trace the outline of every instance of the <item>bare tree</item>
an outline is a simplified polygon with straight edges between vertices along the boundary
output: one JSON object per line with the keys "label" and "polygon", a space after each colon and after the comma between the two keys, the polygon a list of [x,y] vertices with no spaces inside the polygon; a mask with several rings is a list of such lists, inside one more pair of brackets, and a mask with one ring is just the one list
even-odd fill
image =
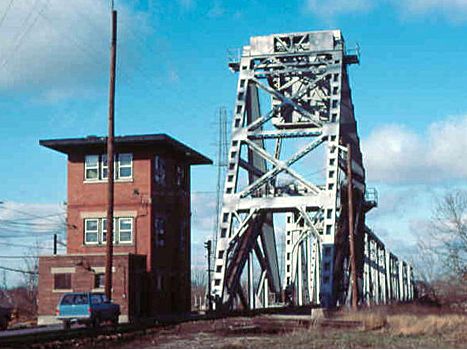
{"label": "bare tree", "polygon": [[192,284],[191,292],[192,294],[191,299],[192,309],[199,309],[204,306],[206,301],[207,281],[207,271],[200,269],[193,269],[192,272],[192,277],[191,286]]}
{"label": "bare tree", "polygon": [[467,190],[454,190],[437,198],[433,213],[426,231],[426,235],[419,235],[418,245],[420,252],[415,260],[415,267],[418,275],[423,282],[424,292],[419,290],[421,298],[426,297],[434,301],[460,308],[466,307],[467,299],[467,195]]}
{"label": "bare tree", "polygon": [[433,216],[431,220],[431,226],[429,231],[429,235],[432,242],[431,248],[445,268],[447,273],[458,276],[464,276],[467,272],[467,191],[463,190],[459,190],[447,193],[443,197],[438,198]]}
{"label": "bare tree", "polygon": [[39,257],[38,257],[40,249],[38,244],[36,244],[36,247],[29,250],[28,255],[23,258],[25,268],[22,274],[22,285],[25,289],[25,301],[26,305],[17,305],[18,309],[25,309],[31,312],[32,315],[35,315],[37,311],[37,301],[39,269],[38,262],[39,264]]}

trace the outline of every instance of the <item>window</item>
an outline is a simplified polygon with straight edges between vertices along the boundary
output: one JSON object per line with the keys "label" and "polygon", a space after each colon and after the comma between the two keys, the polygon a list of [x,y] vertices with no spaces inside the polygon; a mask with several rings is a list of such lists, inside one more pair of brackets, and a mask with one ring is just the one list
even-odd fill
{"label": "window", "polygon": [[160,185],[165,185],[166,176],[165,161],[164,159],[159,156],[155,156],[154,169],[154,178],[156,183]]}
{"label": "window", "polygon": [[[93,219],[85,219],[84,244],[106,244],[107,227],[106,223],[108,219],[104,218],[97,218]],[[113,233],[113,240],[114,244],[124,244],[133,242],[133,218],[123,217],[125,218],[114,218]]]}
{"label": "window", "polygon": [[[91,304],[100,304],[104,301],[102,299],[102,295],[98,294],[91,294]],[[96,288],[98,288],[97,286]]]}
{"label": "window", "polygon": [[108,177],[108,168],[107,159],[107,155],[102,155],[101,158],[101,179],[107,179]]}
{"label": "window", "polygon": [[98,238],[99,234],[98,225],[99,220],[97,219],[85,219],[85,229],[84,238],[85,244],[98,244],[99,240]]}
{"label": "window", "polygon": [[126,153],[124,154],[120,154],[118,155],[117,178],[122,179],[132,178],[132,154],[130,153]]}
{"label": "window", "polygon": [[165,219],[160,217],[156,217],[155,220],[155,238],[156,246],[161,247],[165,246]]}
{"label": "window", "polygon": [[119,242],[122,243],[131,243],[132,241],[132,219],[130,218],[119,218],[118,221]]}
{"label": "window", "polygon": [[162,291],[164,287],[164,279],[162,275],[157,275],[156,278],[156,286],[157,290]]}
{"label": "window", "polygon": [[177,165],[176,168],[176,185],[179,187],[184,187],[185,181],[185,171],[183,166],[181,165]]}
{"label": "window", "polygon": [[97,155],[89,155],[85,157],[85,179],[88,180],[98,180],[99,178],[99,156]]}
{"label": "window", "polygon": [[54,289],[57,290],[67,290],[71,289],[71,274],[69,273],[57,273],[59,274],[54,274]]}
{"label": "window", "polygon": [[[101,155],[89,155],[85,156],[85,180],[92,181],[104,180],[108,178],[108,165],[107,154]],[[114,164],[114,179],[132,179],[132,153],[123,153],[115,155]]]}
{"label": "window", "polygon": [[[105,243],[106,241],[107,227],[107,223],[106,225],[107,220],[106,218],[102,218],[101,220],[100,218],[101,226],[101,233],[100,242]],[[114,217],[113,224],[113,243],[116,243],[117,241],[116,226],[116,220]]]}
{"label": "window", "polygon": [[83,305],[88,304],[88,296],[85,294],[76,294],[74,300],[74,304],[79,305]]}
{"label": "window", "polygon": [[97,289],[104,288],[105,286],[105,274],[103,273],[98,273],[94,275],[94,288]]}
{"label": "window", "polygon": [[63,305],[72,305],[74,302],[74,295],[70,294],[65,294],[62,299],[60,304]]}

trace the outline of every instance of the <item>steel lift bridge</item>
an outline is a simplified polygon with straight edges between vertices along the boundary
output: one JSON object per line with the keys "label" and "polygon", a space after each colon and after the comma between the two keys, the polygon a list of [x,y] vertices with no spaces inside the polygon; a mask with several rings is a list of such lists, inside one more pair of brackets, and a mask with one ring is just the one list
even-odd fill
{"label": "steel lift bridge", "polygon": [[[238,307],[255,309],[287,302],[297,305],[312,304],[331,307],[345,303],[349,298],[349,263],[347,186],[346,177],[347,145],[351,146],[356,256],[360,303],[380,302],[411,297],[411,268],[387,251],[382,242],[365,226],[365,213],[377,204],[376,198],[370,198],[365,185],[365,175],[349,83],[348,65],[359,63],[358,54],[346,52],[341,31],[333,30],[252,37],[249,45],[244,47],[240,58],[229,65],[232,70],[239,73],[222,207],[215,254],[211,297],[218,311]],[[281,279],[278,248],[283,247],[285,275]],[[318,175],[309,172],[324,167]]]}

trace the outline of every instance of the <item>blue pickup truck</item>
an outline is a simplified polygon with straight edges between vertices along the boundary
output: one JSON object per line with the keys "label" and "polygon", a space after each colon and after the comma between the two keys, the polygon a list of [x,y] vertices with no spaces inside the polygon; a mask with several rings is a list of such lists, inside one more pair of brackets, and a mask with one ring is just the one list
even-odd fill
{"label": "blue pickup truck", "polygon": [[118,324],[118,320],[120,313],[120,309],[119,305],[108,301],[105,295],[101,293],[81,292],[83,293],[67,293],[63,295],[56,309],[56,315],[57,319],[63,322],[64,329],[70,328],[71,323],[79,323],[94,327],[98,327],[103,322],[109,321],[114,325]]}

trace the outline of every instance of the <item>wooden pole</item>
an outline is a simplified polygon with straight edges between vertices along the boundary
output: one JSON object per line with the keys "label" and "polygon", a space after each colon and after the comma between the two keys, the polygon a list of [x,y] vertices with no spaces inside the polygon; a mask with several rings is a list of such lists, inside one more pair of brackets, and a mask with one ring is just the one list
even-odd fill
{"label": "wooden pole", "polygon": [[112,277],[113,243],[114,189],[114,118],[115,96],[115,82],[116,60],[117,23],[117,11],[112,9],[112,28],[111,41],[110,64],[110,81],[109,96],[108,119],[107,155],[108,176],[107,197],[106,244],[105,293],[108,300],[112,300]]}
{"label": "wooden pole", "polygon": [[349,233],[349,241],[351,277],[351,283],[352,291],[351,300],[353,309],[356,310],[358,306],[358,288],[357,283],[356,262],[354,240],[354,221],[353,198],[352,168],[352,149],[350,144],[347,144],[347,166],[348,200],[348,211]]}

